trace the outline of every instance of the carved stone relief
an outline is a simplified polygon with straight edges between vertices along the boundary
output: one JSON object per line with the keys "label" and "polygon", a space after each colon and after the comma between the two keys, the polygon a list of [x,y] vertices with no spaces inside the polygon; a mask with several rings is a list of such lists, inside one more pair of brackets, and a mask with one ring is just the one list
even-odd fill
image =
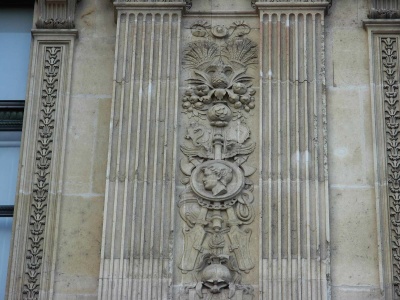
{"label": "carved stone relief", "polygon": [[39,29],[71,29],[75,28],[74,20],[75,8],[77,0],[58,0],[54,1],[44,0],[38,0],[39,16],[35,26]]}
{"label": "carved stone relief", "polygon": [[52,150],[55,117],[55,108],[57,97],[60,66],[61,47],[47,47],[45,50],[45,56],[43,86],[41,97],[41,107],[40,111],[42,115],[39,121],[39,127],[37,141],[37,147],[35,177],[33,183],[32,196],[29,225],[29,232],[23,288],[22,295],[22,299],[30,300],[39,299],[40,279],[42,264],[43,246],[45,230],[49,187],[49,179],[51,175],[49,171],[52,158]]}
{"label": "carved stone relief", "polygon": [[369,15],[368,13],[368,18],[373,19],[396,19],[400,18],[400,11],[387,9],[371,9]]}
{"label": "carved stone relief", "polygon": [[387,158],[388,178],[388,184],[391,230],[393,277],[394,293],[400,297],[400,170],[399,123],[400,115],[398,93],[398,77],[397,70],[398,66],[397,47],[397,38],[386,37],[388,38],[381,38],[382,50],[383,79],[386,127]]}
{"label": "carved stone relief", "polygon": [[384,0],[386,1],[378,0],[372,0],[370,13],[368,14],[368,18],[373,19],[396,19],[400,18],[400,13],[398,0]]}
{"label": "carved stone relief", "polygon": [[219,294],[220,299],[252,299],[253,287],[241,283],[243,273],[249,273],[255,266],[249,251],[251,230],[245,226],[253,222],[255,215],[253,205],[253,183],[249,178],[257,169],[245,163],[257,145],[252,141],[250,129],[246,124],[249,113],[255,106],[255,91],[252,87],[252,77],[247,74],[247,68],[258,63],[257,45],[246,36],[251,30],[249,26],[243,22],[235,22],[229,27],[218,25],[213,27],[203,21],[198,21],[190,27],[194,40],[185,46],[183,56],[183,65],[192,71],[193,77],[187,80],[188,85],[182,98],[183,112],[190,124],[186,129],[186,142],[180,146],[185,157],[180,162],[180,169],[184,175],[181,181],[187,188],[180,194],[179,209],[180,215],[186,224],[183,232],[184,250],[178,266],[183,273],[191,273],[194,282],[186,284],[181,294],[182,299],[201,299],[208,295]]}

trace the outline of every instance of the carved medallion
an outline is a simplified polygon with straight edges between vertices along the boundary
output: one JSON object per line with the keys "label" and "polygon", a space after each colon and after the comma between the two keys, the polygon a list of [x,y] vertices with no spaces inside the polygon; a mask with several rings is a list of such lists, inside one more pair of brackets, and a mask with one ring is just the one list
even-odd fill
{"label": "carved medallion", "polygon": [[187,44],[184,51],[183,62],[184,66],[192,70],[194,77],[187,80],[188,85],[182,97],[183,112],[191,122],[186,131],[186,142],[180,146],[185,157],[180,162],[180,167],[184,176],[181,181],[187,187],[180,195],[179,208],[180,214],[186,225],[183,231],[184,249],[182,257],[178,266],[182,272],[192,274],[193,282],[186,284],[181,299],[200,299],[212,294],[219,294],[219,299],[252,299],[253,290],[252,286],[241,283],[243,272],[248,273],[254,267],[249,248],[251,241],[251,229],[243,227],[254,221],[253,194],[253,184],[249,178],[257,169],[245,163],[255,148],[255,143],[251,141],[251,132],[246,123],[250,111],[255,108],[255,91],[252,87],[253,78],[247,75],[247,67],[257,63],[257,48],[255,43],[245,36],[250,32],[250,27],[243,22],[235,22],[230,27],[219,25],[212,27],[202,21],[197,21],[191,28],[194,41]]}
{"label": "carved medallion", "polygon": [[233,198],[241,191],[244,185],[244,175],[238,166],[228,161],[220,160],[210,160],[201,164],[195,168],[192,174],[190,183],[193,190],[199,197],[212,201],[220,201]]}

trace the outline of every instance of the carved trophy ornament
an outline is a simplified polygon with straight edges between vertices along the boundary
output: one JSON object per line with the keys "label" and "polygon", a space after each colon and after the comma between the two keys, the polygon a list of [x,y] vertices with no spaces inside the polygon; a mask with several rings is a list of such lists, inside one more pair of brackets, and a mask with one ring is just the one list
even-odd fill
{"label": "carved trophy ornament", "polygon": [[213,299],[214,295],[219,299],[253,299],[253,287],[241,283],[243,273],[248,273],[255,267],[249,249],[251,229],[244,226],[253,222],[255,216],[253,205],[253,183],[249,178],[257,169],[245,163],[257,145],[250,139],[251,132],[246,123],[249,113],[255,106],[255,89],[251,88],[253,78],[246,74],[248,67],[258,63],[256,43],[246,37],[251,29],[245,22],[234,22],[231,27],[219,26],[212,27],[205,22],[200,21],[191,26],[191,31],[194,41],[187,44],[183,54],[183,67],[192,70],[193,77],[187,80],[188,84],[182,99],[183,113],[187,116],[188,124],[185,143],[180,146],[185,157],[180,162],[181,171],[185,175],[181,181],[187,186],[180,195],[179,208],[180,214],[185,223],[183,232],[184,240],[184,250],[178,266],[183,273],[191,273],[194,282],[186,284],[180,299]]}

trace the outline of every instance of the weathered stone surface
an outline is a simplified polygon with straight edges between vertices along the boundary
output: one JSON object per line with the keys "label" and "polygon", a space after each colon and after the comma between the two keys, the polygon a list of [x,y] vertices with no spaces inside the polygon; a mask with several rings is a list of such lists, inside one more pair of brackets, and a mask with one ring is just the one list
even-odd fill
{"label": "weathered stone surface", "polygon": [[[364,29],[362,20],[392,16],[382,4],[397,4],[393,1],[335,0],[327,15],[328,1],[252,1],[230,1],[219,0],[193,1],[190,10],[185,2],[118,2],[89,0],[77,2],[72,24],[79,32],[70,66],[71,80],[60,81],[61,87],[70,84],[70,92],[61,92],[59,99],[69,99],[68,114],[55,119],[66,126],[53,142],[55,148],[60,142],[66,145],[54,157],[65,152],[65,159],[52,168],[51,178],[62,178],[54,195],[58,202],[48,209],[54,216],[43,235],[49,241],[44,249],[45,272],[41,275],[38,299],[199,299],[214,292],[225,299],[298,299],[393,299],[392,226],[390,222],[390,202],[387,196],[388,154],[385,131],[386,122],[381,52],[376,50],[377,38],[386,35],[398,39],[399,33],[394,20],[368,20]],[[26,234],[29,228],[30,190],[35,181],[35,158],[39,101],[42,90],[35,80],[40,80],[41,52],[32,51],[33,72],[29,93],[20,179],[20,199],[17,203],[14,248],[10,270],[10,299],[19,298],[22,284],[19,279],[28,260],[23,248],[29,247]],[[75,1],[58,1],[63,8],[58,13],[46,6],[50,1],[40,1],[36,14],[44,10],[48,15],[66,12],[66,5],[75,5]],[[229,49],[229,41],[240,48],[247,40],[250,57],[238,56],[236,62]],[[50,31],[42,31],[51,47],[60,45],[60,38]],[[205,47],[217,53],[202,52]],[[238,111],[244,116],[236,121]],[[370,13],[371,8],[384,11]],[[47,25],[56,28],[60,22]],[[255,63],[242,63],[252,58]]]}

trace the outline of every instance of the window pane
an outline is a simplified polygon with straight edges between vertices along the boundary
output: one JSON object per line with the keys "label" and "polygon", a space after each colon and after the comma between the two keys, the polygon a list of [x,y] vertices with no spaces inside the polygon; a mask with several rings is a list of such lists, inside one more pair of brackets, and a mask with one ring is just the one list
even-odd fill
{"label": "window pane", "polygon": [[[0,205],[13,205],[15,197],[16,187],[18,172],[18,167],[20,147],[21,132],[14,131],[16,132],[0,132]],[[8,261],[12,231],[12,218],[0,218],[0,298],[5,294],[5,289],[8,265]]]}
{"label": "window pane", "polygon": [[33,15],[33,9],[27,8],[20,8],[16,9],[10,8],[2,8],[0,11],[0,64],[1,68],[0,75],[0,100],[24,100],[26,96],[26,88],[28,73],[31,34]]}

